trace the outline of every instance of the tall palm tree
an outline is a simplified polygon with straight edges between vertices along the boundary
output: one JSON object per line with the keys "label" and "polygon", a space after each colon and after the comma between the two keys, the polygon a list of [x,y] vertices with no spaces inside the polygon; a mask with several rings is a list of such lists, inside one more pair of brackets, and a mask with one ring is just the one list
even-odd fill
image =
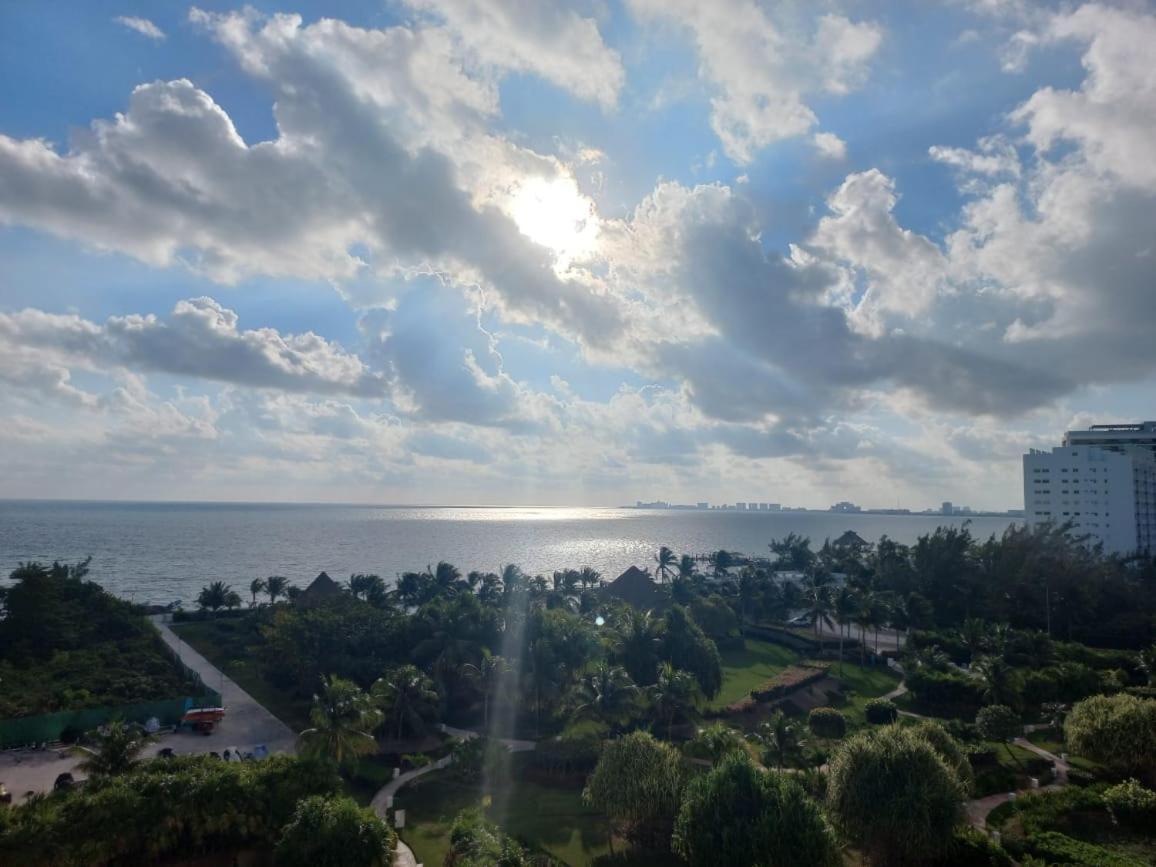
{"label": "tall palm tree", "polygon": [[695,560],[691,555],[683,554],[678,563],[678,573],[680,577],[689,580],[693,578],[697,573],[697,564]]}
{"label": "tall palm tree", "polygon": [[379,589],[384,590],[384,583],[378,575],[357,573],[350,576],[347,586],[351,595],[355,598],[369,600],[371,596],[378,595]]}
{"label": "tall palm tree", "polygon": [[489,716],[489,709],[491,696],[495,696],[510,668],[503,656],[492,655],[487,649],[478,664],[468,663],[462,667],[463,675],[481,692],[483,699],[484,723],[488,730]]}
{"label": "tall palm tree", "polygon": [[437,708],[438,694],[432,680],[423,672],[411,663],[386,670],[371,688],[371,698],[395,727],[396,739],[401,739],[407,726],[414,734],[420,734],[424,729],[426,718]]}
{"label": "tall palm tree", "polygon": [[833,603],[832,612],[838,624],[839,634],[839,649],[840,671],[842,671],[844,640],[844,634],[845,630],[849,631],[852,619],[857,611],[857,600],[854,593],[850,588],[843,586],[836,591],[833,597]]}
{"label": "tall palm tree", "polygon": [[122,774],[132,769],[138,762],[139,755],[147,745],[156,739],[138,725],[126,723],[120,720],[114,720],[98,731],[89,734],[90,746],[78,745],[71,748],[71,752],[84,757],[78,768],[90,777],[108,777]]}
{"label": "tall palm tree", "polygon": [[865,654],[867,645],[866,638],[866,631],[872,624],[873,610],[876,606],[874,592],[867,588],[863,588],[857,594],[857,608],[852,619],[855,625],[859,627],[860,633],[861,665],[865,663]]}
{"label": "tall palm tree", "polygon": [[271,604],[276,604],[277,598],[287,594],[289,585],[287,578],[280,576],[269,576],[265,582],[265,589]]}
{"label": "tall palm tree", "polygon": [[302,753],[332,761],[339,766],[355,761],[357,757],[377,751],[377,744],[371,733],[381,722],[381,713],[373,704],[371,698],[352,681],[334,676],[322,679],[322,689],[314,696],[310,716],[311,727],[299,733],[299,746]]}
{"label": "tall palm tree", "polygon": [[197,599],[198,607],[215,611],[227,606],[229,601],[229,595],[232,591],[230,586],[222,581],[214,581],[202,588]]}
{"label": "tall palm tree", "polygon": [[680,717],[691,718],[700,706],[702,699],[701,689],[696,679],[691,673],[673,668],[669,663],[664,663],[660,666],[657,682],[646,689],[646,693],[652,708],[659,721],[666,723],[667,739],[670,740],[674,721]]}
{"label": "tall palm tree", "polygon": [[639,690],[627,672],[621,667],[600,663],[591,674],[581,679],[571,699],[573,703],[572,716],[577,719],[592,718],[601,721],[613,727],[626,721],[637,707]]}
{"label": "tall palm tree", "polygon": [[819,645],[819,651],[822,652],[822,625],[832,626],[831,614],[833,609],[831,577],[827,572],[818,572],[809,576],[804,588],[804,599],[808,614],[812,621],[812,626]]}
{"label": "tall palm tree", "polygon": [[468,583],[463,580],[460,570],[454,565],[444,561],[439,561],[434,569],[427,568],[427,575],[431,578],[432,591],[434,595],[452,594],[468,589]]}
{"label": "tall palm tree", "polygon": [[251,581],[249,588],[252,596],[250,607],[257,607],[257,597],[265,592],[266,588],[266,583],[264,579],[256,578]]}
{"label": "tall palm tree", "polygon": [[673,550],[666,546],[661,546],[654,558],[657,565],[657,572],[662,583],[668,583],[671,577],[676,571],[677,558]]}
{"label": "tall palm tree", "polygon": [[545,697],[554,692],[561,682],[563,674],[550,642],[544,638],[539,638],[529,643],[527,658],[529,669],[527,673],[534,696],[535,720],[536,731],[540,731],[541,715]]}

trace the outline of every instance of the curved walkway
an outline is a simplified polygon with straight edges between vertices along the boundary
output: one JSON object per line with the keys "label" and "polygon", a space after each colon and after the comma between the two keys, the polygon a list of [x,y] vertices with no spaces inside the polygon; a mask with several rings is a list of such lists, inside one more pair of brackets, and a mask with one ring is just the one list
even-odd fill
{"label": "curved walkway", "polygon": [[[1055,770],[1055,781],[1049,785],[1034,789],[1019,790],[1013,794],[1019,796],[1033,791],[1056,790],[1067,785],[1070,766],[1057,756],[1033,744],[1025,738],[1019,737],[1012,742],[1016,745],[1052,762]],[[1011,799],[1012,793],[998,793],[986,797],[969,801],[966,807],[969,823],[980,829],[986,829],[986,821],[988,816],[995,808]]]}

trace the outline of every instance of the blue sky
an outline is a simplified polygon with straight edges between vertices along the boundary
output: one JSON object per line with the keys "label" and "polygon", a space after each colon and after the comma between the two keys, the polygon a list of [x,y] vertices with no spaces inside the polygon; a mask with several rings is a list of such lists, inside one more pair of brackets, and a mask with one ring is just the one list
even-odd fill
{"label": "blue sky", "polygon": [[370,0],[344,3],[12,3],[0,8],[0,353],[0,496],[322,500],[419,503],[610,504],[641,499],[734,501],[761,485],[764,499],[822,507],[837,500],[922,506],[946,499],[994,509],[1020,506],[1019,455],[1087,422],[1152,417],[1156,170],[1156,86],[1147,56],[1156,16],[1145,3],[1050,5],[1003,0],[904,2]]}

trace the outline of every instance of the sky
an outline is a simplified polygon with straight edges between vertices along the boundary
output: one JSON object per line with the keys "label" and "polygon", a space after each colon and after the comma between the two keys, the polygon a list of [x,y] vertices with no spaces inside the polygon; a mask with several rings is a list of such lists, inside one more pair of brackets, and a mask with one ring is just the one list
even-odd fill
{"label": "sky", "polygon": [[1058,444],[1065,429],[1156,417],[1156,5],[1141,2],[1048,4],[1029,0],[711,0],[352,0],[320,3],[4,2],[0,12],[0,497],[610,506],[642,499],[924,508],[946,499],[984,509],[1022,508],[1021,454]]}

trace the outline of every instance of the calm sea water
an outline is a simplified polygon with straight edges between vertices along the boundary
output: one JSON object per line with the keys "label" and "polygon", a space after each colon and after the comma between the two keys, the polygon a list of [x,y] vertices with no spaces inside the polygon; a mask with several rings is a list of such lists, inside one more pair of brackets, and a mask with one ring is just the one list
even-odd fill
{"label": "calm sea water", "polygon": [[[631,565],[650,566],[654,552],[664,543],[680,553],[701,553],[721,548],[753,555],[768,554],[768,542],[794,531],[818,542],[851,529],[872,542],[884,534],[907,544],[941,524],[960,524],[963,520],[929,516],[846,515],[820,512],[772,513],[653,511],[595,508],[413,508],[328,505],[43,502],[0,501],[0,575],[6,577],[19,561],[93,558],[91,577],[109,590],[140,602],[191,601],[206,581],[225,579],[246,597],[250,579],[278,573],[303,586],[323,569],[339,580],[354,572],[375,572],[390,581],[399,573],[447,559],[463,570],[497,570],[511,562],[534,574],[589,564],[612,578]],[[1005,530],[1008,518],[973,518],[972,533],[982,537]]]}

